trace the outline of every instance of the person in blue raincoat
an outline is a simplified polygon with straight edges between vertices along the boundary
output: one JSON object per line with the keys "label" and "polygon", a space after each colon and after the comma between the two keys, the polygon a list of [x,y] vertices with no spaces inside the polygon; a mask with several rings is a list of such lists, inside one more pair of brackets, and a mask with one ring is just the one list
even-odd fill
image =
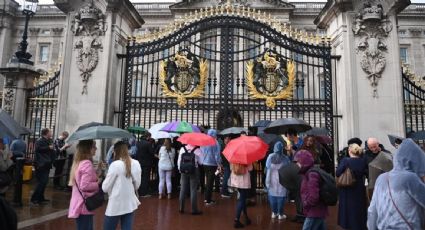
{"label": "person in blue raincoat", "polygon": [[368,210],[368,215],[367,226],[369,230],[382,229],[403,229],[418,230],[425,229],[425,152],[411,139],[404,139],[394,157],[394,168],[389,172],[381,174],[376,181],[375,188],[370,206]]}

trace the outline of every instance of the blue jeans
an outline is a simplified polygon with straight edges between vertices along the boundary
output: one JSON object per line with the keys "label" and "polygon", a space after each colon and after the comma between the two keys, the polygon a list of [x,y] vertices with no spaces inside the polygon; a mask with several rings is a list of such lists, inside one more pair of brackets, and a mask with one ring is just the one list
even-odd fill
{"label": "blue jeans", "polygon": [[44,199],[45,201],[44,192],[48,182],[49,176],[49,171],[51,170],[43,169],[39,169],[35,171],[35,176],[37,179],[37,185],[33,193],[31,198],[31,202],[42,202]]}
{"label": "blue jeans", "polygon": [[246,204],[247,197],[249,189],[238,189],[239,194],[239,198],[237,201],[236,217],[235,219],[239,221],[240,219],[241,213],[243,212],[246,218],[248,218]]}
{"label": "blue jeans", "polygon": [[302,230],[326,230],[325,219],[321,218],[315,218],[307,217],[304,222],[304,224]]}
{"label": "blue jeans", "polygon": [[224,166],[223,169],[224,167],[223,178],[223,182],[221,190],[221,194],[225,195],[229,195],[228,187],[228,183],[230,176],[231,172],[230,170],[230,166]]}
{"label": "blue jeans", "polygon": [[132,228],[134,217],[134,212],[133,212],[131,213],[130,213],[118,216],[105,216],[104,221],[104,230],[115,230],[117,226],[119,221],[121,222],[121,230],[131,230]]}
{"label": "blue jeans", "polygon": [[77,219],[76,217],[77,230],[93,230],[93,215],[80,215]]}
{"label": "blue jeans", "polygon": [[285,200],[286,197],[282,197],[274,196],[269,195],[269,202],[273,213],[276,214],[283,215],[283,212]]}

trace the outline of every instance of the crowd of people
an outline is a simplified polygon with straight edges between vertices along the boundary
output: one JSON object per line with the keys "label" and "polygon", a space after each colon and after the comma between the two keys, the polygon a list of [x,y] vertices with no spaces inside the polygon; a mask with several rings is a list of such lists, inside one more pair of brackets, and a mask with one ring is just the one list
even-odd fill
{"label": "crowd of people", "polygon": [[[50,169],[55,167],[54,188],[59,189],[70,186],[72,193],[68,217],[76,220],[77,229],[94,229],[93,222],[94,209],[88,206],[87,201],[99,194],[107,193],[108,201],[104,219],[104,229],[116,229],[119,222],[122,229],[132,229],[134,214],[140,204],[139,199],[151,196],[157,188],[158,199],[172,199],[174,191],[179,191],[179,213],[185,213],[186,198],[190,197],[192,215],[203,215],[198,205],[198,191],[202,190],[206,207],[217,204],[212,195],[214,190],[219,191],[222,198],[230,198],[233,192],[238,194],[233,223],[233,228],[241,228],[252,223],[249,217],[247,207],[256,192],[257,170],[261,162],[246,165],[229,163],[222,153],[227,144],[236,136],[218,136],[216,130],[208,129],[204,131],[216,141],[215,145],[202,147],[189,145],[183,145],[176,140],[164,139],[157,141],[151,139],[149,133],[145,133],[140,140],[133,139],[120,141],[111,146],[104,160],[98,164],[96,169],[92,159],[97,150],[95,141],[89,140],[79,141],[72,159],[69,176],[66,186],[60,185],[60,175],[64,175],[65,153],[70,146],[64,142],[69,135],[65,131],[53,142],[50,129],[42,129],[42,136],[35,144],[35,157],[34,162],[37,185],[31,197],[31,205],[42,205],[49,202],[44,195]],[[270,215],[272,219],[285,220],[289,216],[305,230],[326,229],[326,220],[330,203],[323,198],[325,174],[335,174],[338,184],[341,178],[349,174],[350,178],[348,185],[338,185],[338,224],[342,229],[425,229],[425,152],[411,139],[400,140],[397,145],[397,151],[393,154],[384,148],[376,138],[370,138],[364,143],[358,138],[352,138],[338,155],[336,171],[327,164],[324,146],[318,142],[317,137],[308,135],[303,138],[291,129],[282,140],[278,139],[270,144],[269,151],[263,161],[264,184],[270,207]],[[0,141],[0,171],[6,171],[13,163],[13,157],[4,153],[3,143]],[[284,213],[285,202],[295,201],[296,213]],[[158,177],[158,184],[152,182],[154,172]],[[0,188],[0,196],[7,190]]]}

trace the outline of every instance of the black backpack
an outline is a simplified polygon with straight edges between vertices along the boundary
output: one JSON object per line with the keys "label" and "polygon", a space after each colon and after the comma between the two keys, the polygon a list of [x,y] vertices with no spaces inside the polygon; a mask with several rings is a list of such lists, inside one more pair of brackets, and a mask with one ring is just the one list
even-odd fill
{"label": "black backpack", "polygon": [[320,199],[325,205],[330,206],[334,206],[337,204],[338,198],[338,190],[336,186],[336,182],[334,177],[328,173],[321,169],[317,167],[314,167],[309,170],[309,172],[313,171],[319,174],[321,178],[320,185],[320,189],[319,196],[320,194]]}
{"label": "black backpack", "polygon": [[181,155],[180,168],[180,172],[183,174],[192,174],[195,172],[196,168],[195,159],[195,153],[194,155],[195,150],[199,147],[196,147],[189,152],[184,145],[183,148],[185,152]]}

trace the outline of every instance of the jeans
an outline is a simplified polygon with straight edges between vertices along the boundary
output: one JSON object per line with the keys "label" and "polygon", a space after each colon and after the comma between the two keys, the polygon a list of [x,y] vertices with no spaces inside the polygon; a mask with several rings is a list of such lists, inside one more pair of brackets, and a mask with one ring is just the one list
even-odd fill
{"label": "jeans", "polygon": [[207,182],[206,180],[205,198],[205,199],[207,202],[208,203],[212,201],[212,196],[213,188],[215,177],[215,173],[217,169],[217,166],[211,166],[203,165],[206,176]]}
{"label": "jeans", "polygon": [[76,217],[77,230],[93,230],[93,215],[80,215],[77,219]]}
{"label": "jeans", "polygon": [[170,194],[172,193],[172,181],[171,183],[172,170],[164,170],[158,169],[159,177],[159,181],[158,190],[159,194],[164,194],[164,183],[166,183],[167,193]]}
{"label": "jeans", "polygon": [[302,230],[326,230],[326,226],[323,218],[315,218],[307,217],[304,222],[304,224]]}
{"label": "jeans", "polygon": [[49,171],[51,170],[43,169],[37,169],[35,173],[35,177],[36,177],[38,182],[36,187],[33,193],[31,198],[31,202],[40,202],[44,200],[45,200],[44,193],[46,187],[48,182],[49,176]]}
{"label": "jeans", "polygon": [[181,178],[180,182],[181,184],[181,188],[179,196],[179,210],[184,211],[185,198],[188,190],[190,189],[190,196],[192,208],[192,212],[198,212],[197,199],[197,189],[199,181],[199,173],[198,169],[196,169],[194,174],[181,174]]}
{"label": "jeans", "polygon": [[118,216],[105,216],[104,221],[104,230],[115,230],[117,226],[119,221],[120,221],[121,225],[121,230],[131,230],[132,228],[134,217],[134,212],[130,213]]}
{"label": "jeans", "polygon": [[248,217],[246,205],[247,196],[249,191],[249,189],[242,189],[238,188],[239,195],[239,199],[237,201],[236,213],[236,217],[235,219],[239,221],[242,213],[242,211],[247,219]]}
{"label": "jeans", "polygon": [[273,196],[269,195],[269,202],[273,213],[276,214],[283,215],[284,204],[285,202],[285,197],[283,197]]}
{"label": "jeans", "polygon": [[221,190],[221,194],[225,195],[229,195],[228,186],[228,181],[230,177],[231,172],[230,170],[230,166],[224,166],[223,169],[224,167],[223,178],[223,182]]}
{"label": "jeans", "polygon": [[53,182],[54,186],[61,186],[60,182],[62,177],[62,174],[66,159],[57,159],[56,161],[55,159],[54,165],[55,169]]}
{"label": "jeans", "polygon": [[149,194],[149,185],[151,170],[151,166],[142,166],[141,169],[142,169],[141,178],[141,184],[139,188],[139,194],[140,196],[144,196]]}

